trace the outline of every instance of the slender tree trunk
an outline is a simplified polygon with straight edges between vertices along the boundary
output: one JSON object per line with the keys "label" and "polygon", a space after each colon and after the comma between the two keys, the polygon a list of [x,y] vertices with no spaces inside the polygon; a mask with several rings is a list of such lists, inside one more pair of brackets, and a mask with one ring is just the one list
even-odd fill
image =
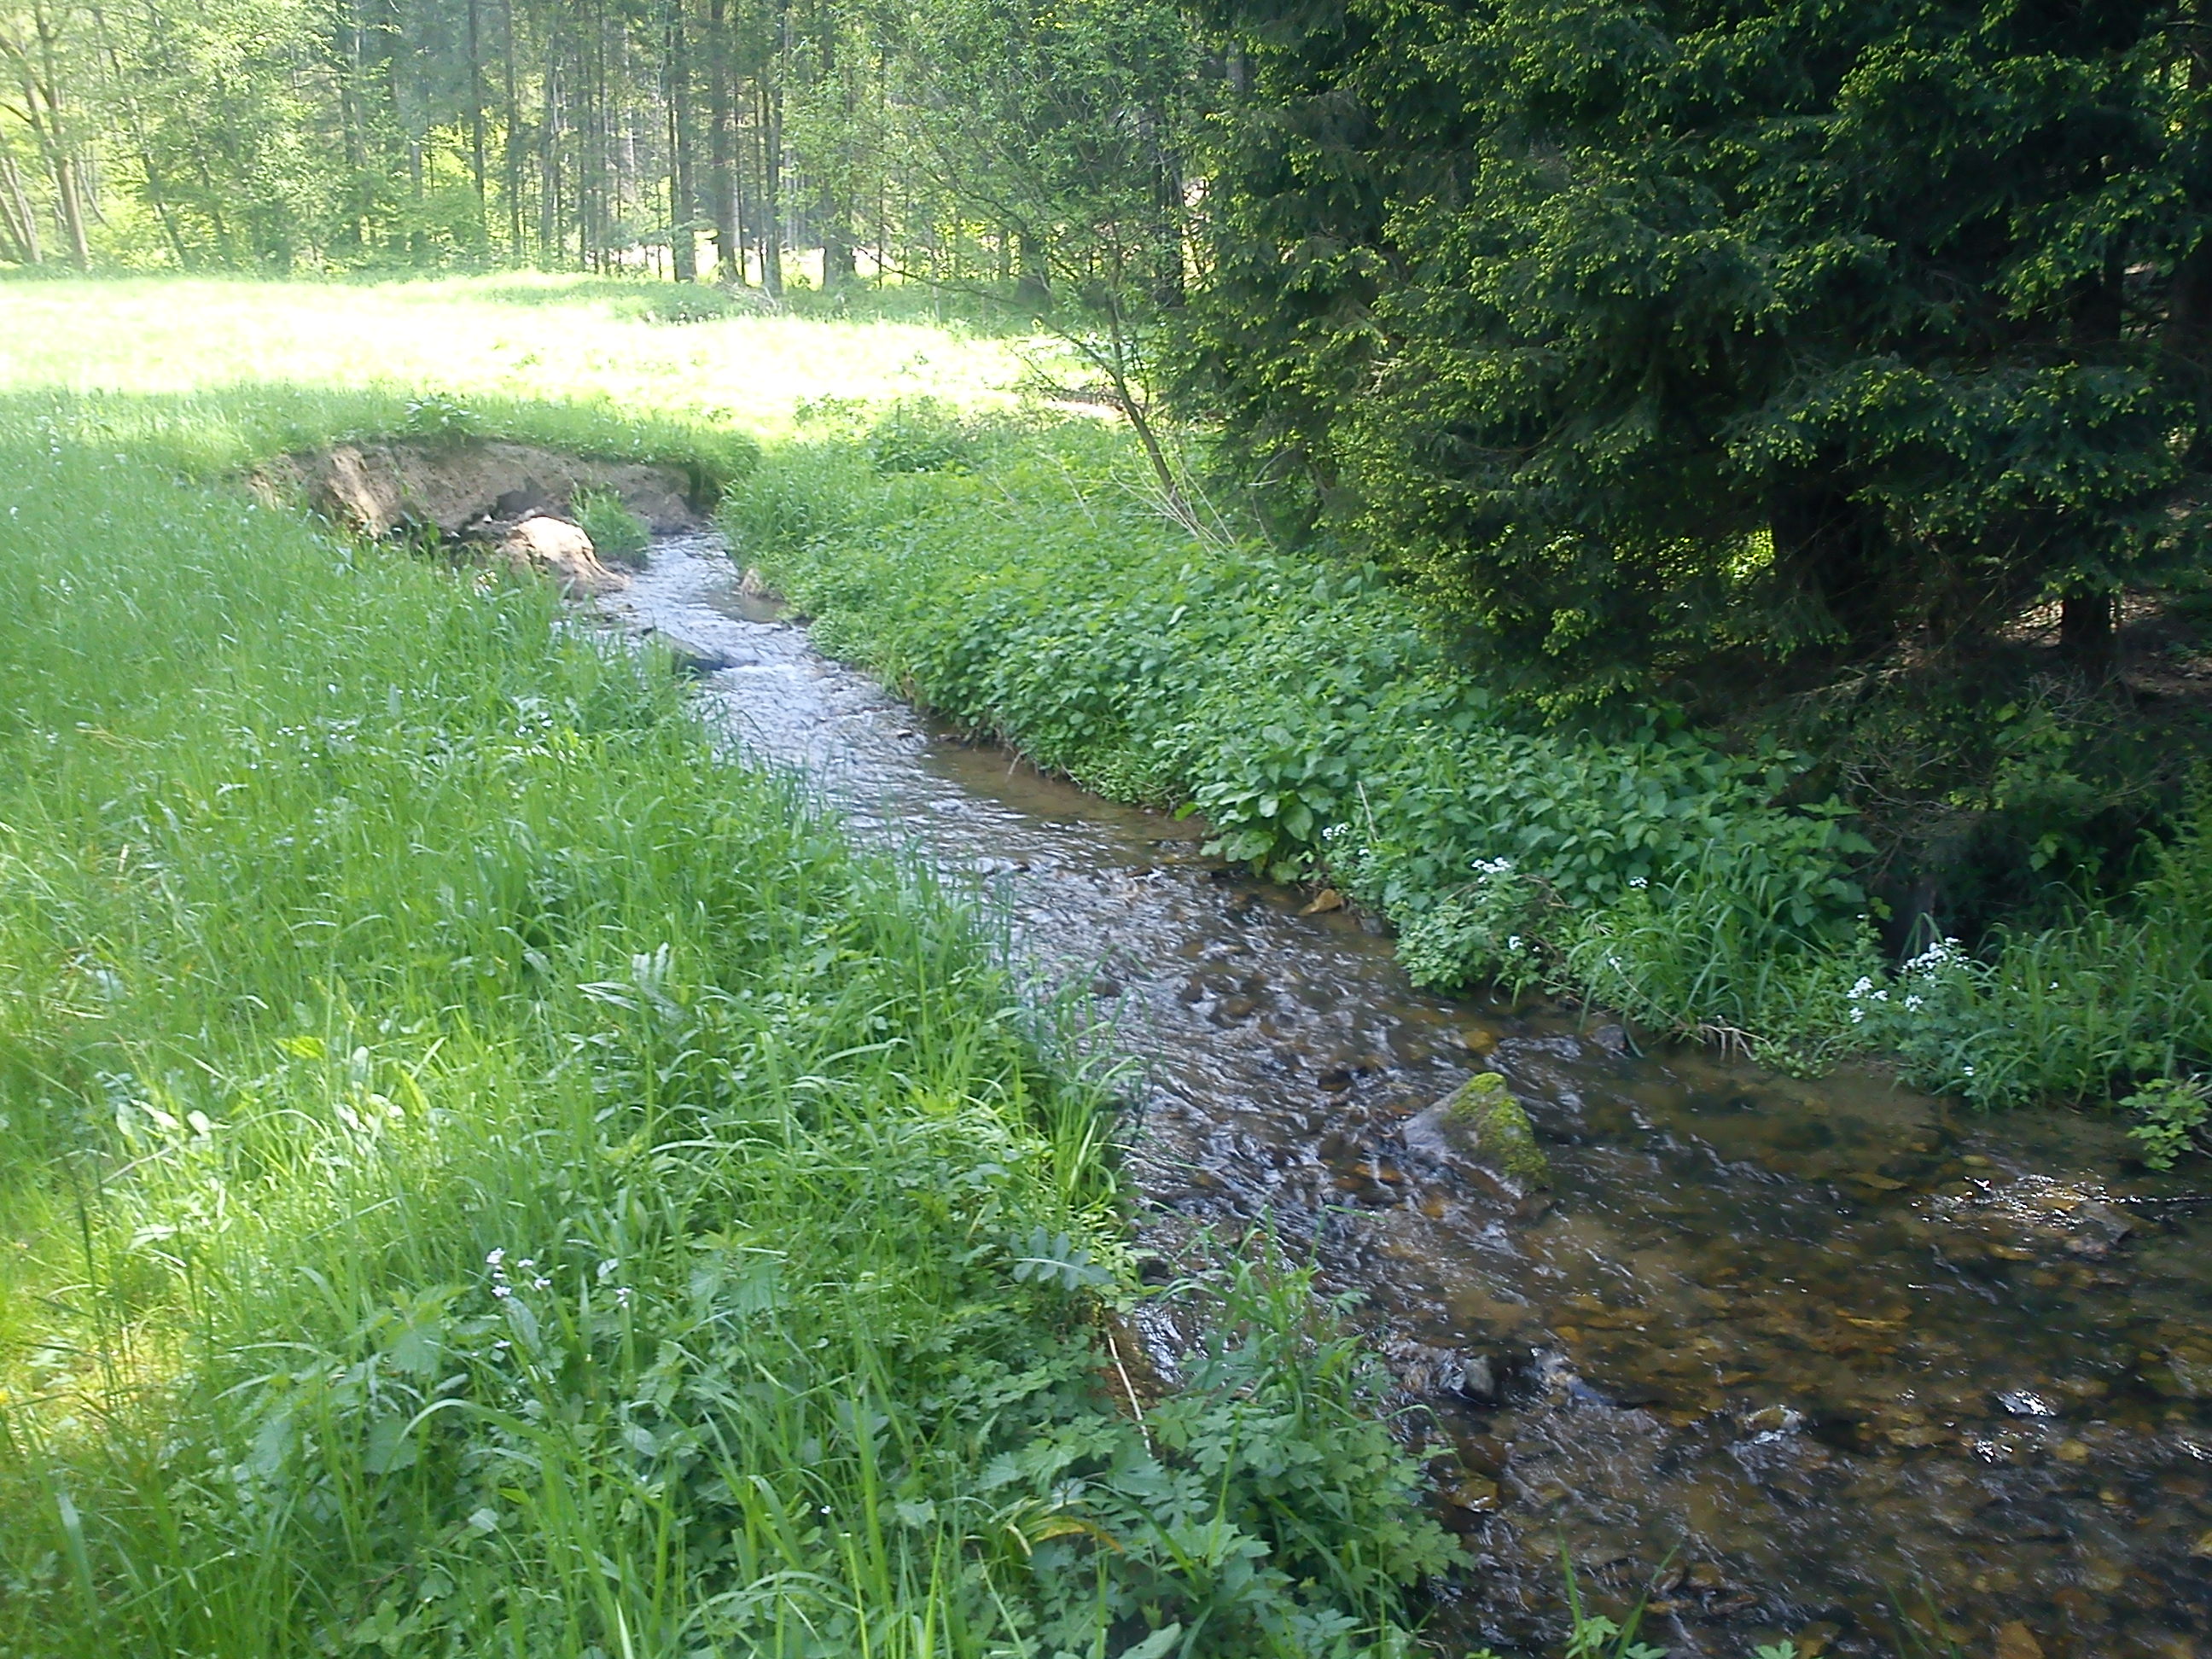
{"label": "slender tree trunk", "polygon": [[1041,310],[1050,304],[1050,289],[1046,246],[1042,239],[1024,227],[1015,232],[1018,274],[1016,297],[1018,305]]}
{"label": "slender tree trunk", "polygon": [[1183,202],[1181,159],[1164,141],[1170,128],[1165,112],[1154,111],[1150,118],[1158,139],[1152,164],[1153,212],[1151,279],[1154,302],[1164,308],[1179,307],[1185,297],[1186,276],[1182,243]]}
{"label": "slender tree trunk", "polygon": [[519,264],[524,258],[524,211],[521,196],[523,162],[520,110],[517,82],[518,71],[514,25],[514,0],[505,0],[502,7],[504,190],[508,219],[509,261]]}
{"label": "slender tree trunk", "polygon": [[[823,256],[823,289],[827,293],[851,288],[856,278],[850,204],[845,191],[846,156],[835,153],[825,157],[817,192]],[[850,86],[842,77],[838,60],[838,15],[834,5],[820,5],[818,45],[822,77],[825,90],[833,88],[842,112],[839,149],[848,149],[855,141],[855,111]]]}
{"label": "slender tree trunk", "polygon": [[784,291],[782,276],[783,239],[781,188],[782,113],[781,82],[772,67],[763,70],[758,86],[759,127],[762,162],[762,229],[760,240],[763,289],[773,298],[781,300]]}
{"label": "slender tree trunk", "polygon": [[467,102],[471,141],[471,170],[477,210],[477,232],[480,245],[488,246],[489,240],[487,188],[487,139],[483,92],[481,0],[466,0],[465,21],[468,86]]}
{"label": "slender tree trunk", "polygon": [[54,198],[54,210],[74,264],[80,270],[88,269],[88,253],[79,167],[64,111],[65,99],[60,85],[60,23],[44,0],[38,0],[32,13],[33,35],[27,42],[0,33],[0,52],[12,65],[24,100],[21,113],[46,164]]}
{"label": "slender tree trunk", "polygon": [[543,89],[543,117],[540,131],[539,256],[542,261],[550,254],[553,264],[560,263],[563,219],[562,209],[562,184],[559,152],[562,118],[560,65],[549,53]]}
{"label": "slender tree trunk", "polygon": [[672,257],[675,280],[687,283],[697,281],[695,221],[697,207],[692,153],[692,72],[684,0],[670,0],[668,87],[667,91],[672,211]]}
{"label": "slender tree trunk", "polygon": [[161,171],[154,160],[138,100],[130,89],[133,81],[125,69],[102,7],[95,5],[91,12],[127,122],[134,139],[146,187],[147,197],[179,269],[189,268],[190,261],[170,210]]}
{"label": "slender tree trunk", "polygon": [[10,238],[26,264],[37,265],[44,264],[44,253],[39,234],[37,216],[18,170],[7,134],[0,130],[0,221],[5,221]]}
{"label": "slender tree trunk", "polygon": [[708,57],[708,190],[717,258],[717,280],[742,286],[746,272],[738,208],[732,77],[732,50],[725,0],[709,0]]}

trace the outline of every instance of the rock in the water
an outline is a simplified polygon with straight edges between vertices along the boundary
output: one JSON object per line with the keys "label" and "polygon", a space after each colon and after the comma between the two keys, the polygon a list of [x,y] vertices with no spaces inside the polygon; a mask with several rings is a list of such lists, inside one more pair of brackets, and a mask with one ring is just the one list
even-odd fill
{"label": "rock in the water", "polygon": [[508,529],[499,544],[501,554],[520,568],[531,569],[551,577],[573,596],[596,596],[626,586],[629,578],[610,570],[599,561],[590,538],[579,526],[560,519],[540,515],[523,520]]}
{"label": "rock in the water", "polygon": [[1407,1339],[1393,1339],[1382,1343],[1382,1352],[1406,1391],[1422,1399],[1455,1395],[1476,1404],[1493,1404],[1498,1399],[1499,1382],[1496,1368],[1487,1355],[1431,1346]]}
{"label": "rock in the water", "polygon": [[1439,1488],[1441,1494],[1447,1502],[1462,1510],[1481,1513],[1498,1509],[1500,1498],[1500,1489],[1497,1480],[1478,1475],[1470,1475]]}
{"label": "rock in the water", "polygon": [[694,646],[664,634],[659,641],[673,659],[673,665],[679,674],[694,678],[702,678],[734,666],[744,665],[743,660],[728,654]]}
{"label": "rock in the water", "polygon": [[1444,1101],[1408,1121],[1404,1132],[1409,1146],[1450,1158],[1464,1158],[1532,1185],[1549,1186],[1551,1173],[1547,1158],[1538,1143],[1527,1113],[1508,1090],[1504,1078],[1494,1072],[1479,1073]]}
{"label": "rock in the water", "polygon": [[1996,1632],[1994,1659],[2045,1659],[2043,1648],[2023,1622],[2014,1621],[2002,1626]]}

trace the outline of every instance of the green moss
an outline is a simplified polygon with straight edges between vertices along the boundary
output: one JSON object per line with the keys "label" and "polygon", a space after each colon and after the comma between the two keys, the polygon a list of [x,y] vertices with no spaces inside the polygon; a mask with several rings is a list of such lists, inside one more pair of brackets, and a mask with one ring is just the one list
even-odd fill
{"label": "green moss", "polygon": [[1536,1185],[1549,1186],[1552,1177],[1548,1158],[1538,1143],[1528,1113],[1509,1091],[1503,1077],[1495,1073],[1480,1073],[1469,1079],[1446,1103],[1446,1114],[1470,1137],[1483,1157],[1512,1176]]}

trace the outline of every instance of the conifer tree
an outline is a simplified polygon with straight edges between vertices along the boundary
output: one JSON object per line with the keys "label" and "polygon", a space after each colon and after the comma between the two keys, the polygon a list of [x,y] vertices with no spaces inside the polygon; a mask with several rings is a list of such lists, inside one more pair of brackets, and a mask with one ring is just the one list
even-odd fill
{"label": "conifer tree", "polygon": [[2029,604],[2063,599],[2078,648],[2095,651],[2118,587],[2202,553],[2205,463],[2212,436],[2212,152],[2207,152],[2208,27],[2201,3],[2021,3],[2009,0],[1498,0],[1240,8],[1217,14],[1240,48],[1244,88],[1213,172],[1218,275],[1200,302],[1187,369],[1253,461],[1303,485],[1309,509],[1417,572],[1498,648],[1559,678],[1623,678],[1729,650],[1870,657],[1907,640],[1961,649]]}

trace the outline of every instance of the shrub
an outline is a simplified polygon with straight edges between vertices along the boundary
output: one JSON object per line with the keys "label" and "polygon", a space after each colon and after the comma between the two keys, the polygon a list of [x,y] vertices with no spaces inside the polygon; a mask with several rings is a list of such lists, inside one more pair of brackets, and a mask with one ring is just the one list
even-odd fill
{"label": "shrub", "polygon": [[933,472],[970,467],[981,449],[980,432],[952,407],[933,398],[900,398],[876,419],[866,439],[868,459],[878,471],[886,473]]}
{"label": "shrub", "polygon": [[456,443],[481,434],[484,424],[477,412],[452,396],[434,392],[408,401],[404,405],[404,425],[408,434]]}

